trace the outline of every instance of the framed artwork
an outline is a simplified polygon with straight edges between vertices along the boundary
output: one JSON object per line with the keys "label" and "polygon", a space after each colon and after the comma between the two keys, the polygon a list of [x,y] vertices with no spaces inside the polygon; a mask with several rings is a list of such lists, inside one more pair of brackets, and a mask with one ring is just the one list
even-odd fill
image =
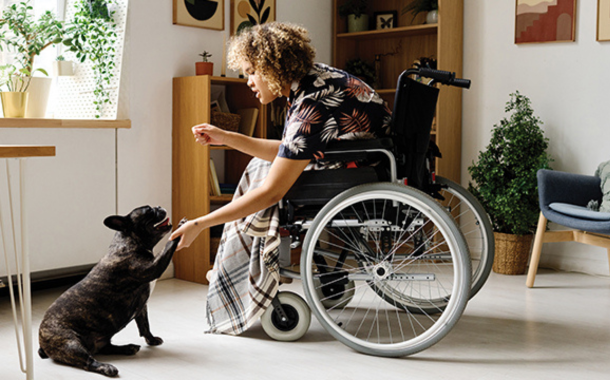
{"label": "framed artwork", "polygon": [[597,32],[597,41],[610,41],[610,0],[598,0],[598,9]]}
{"label": "framed artwork", "polygon": [[187,26],[218,30],[224,30],[224,0],[173,0],[173,24]]}
{"label": "framed artwork", "polygon": [[272,22],[276,20],[276,0],[231,0],[231,5],[230,9],[231,15],[231,29],[230,34],[233,35],[237,34],[242,30],[251,26],[268,22]]}
{"label": "framed artwork", "polygon": [[516,0],[515,44],[528,43],[557,42],[575,41],[576,0]]}
{"label": "framed artwork", "polygon": [[376,30],[394,28],[397,26],[397,11],[387,11],[383,12],[374,12],[375,28]]}

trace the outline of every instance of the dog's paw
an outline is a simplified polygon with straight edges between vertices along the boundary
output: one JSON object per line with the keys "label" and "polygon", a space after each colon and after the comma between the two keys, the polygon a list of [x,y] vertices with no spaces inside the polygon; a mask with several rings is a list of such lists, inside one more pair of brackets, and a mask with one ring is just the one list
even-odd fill
{"label": "dog's paw", "polygon": [[146,338],[146,341],[148,345],[155,346],[161,345],[164,342],[162,338],[158,337],[151,336],[150,338]]}
{"label": "dog's paw", "polygon": [[98,369],[100,373],[105,375],[109,377],[115,377],[119,374],[117,373],[119,372],[117,368],[110,364],[101,364]]}
{"label": "dog's paw", "polygon": [[140,345],[133,344],[129,344],[127,345],[122,347],[124,351],[123,352],[124,355],[135,355],[140,349]]}
{"label": "dog's paw", "polygon": [[87,370],[93,372],[99,373],[109,377],[115,377],[117,376],[119,372],[117,368],[110,364],[105,363],[101,363],[97,361],[94,360],[89,366],[85,368]]}

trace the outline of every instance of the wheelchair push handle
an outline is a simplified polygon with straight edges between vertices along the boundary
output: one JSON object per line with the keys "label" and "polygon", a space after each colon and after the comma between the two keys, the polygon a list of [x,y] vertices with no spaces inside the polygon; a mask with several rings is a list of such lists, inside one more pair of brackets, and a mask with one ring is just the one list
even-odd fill
{"label": "wheelchair push handle", "polygon": [[471,84],[471,81],[467,79],[456,78],[454,72],[450,72],[446,71],[430,69],[431,68],[420,68],[418,74],[421,76],[431,78],[443,84],[457,87],[469,89]]}

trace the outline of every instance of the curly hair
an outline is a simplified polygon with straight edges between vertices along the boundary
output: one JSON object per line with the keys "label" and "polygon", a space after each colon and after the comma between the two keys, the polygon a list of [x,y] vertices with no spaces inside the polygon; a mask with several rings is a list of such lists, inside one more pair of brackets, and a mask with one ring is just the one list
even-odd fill
{"label": "curly hair", "polygon": [[282,88],[304,77],[313,66],[313,62],[315,55],[315,49],[310,45],[311,40],[306,29],[294,24],[278,22],[272,22],[254,26],[231,38],[228,51],[228,67],[235,70],[241,68],[242,61],[250,63],[257,74],[261,76],[267,82],[269,89],[274,95],[281,96]]}

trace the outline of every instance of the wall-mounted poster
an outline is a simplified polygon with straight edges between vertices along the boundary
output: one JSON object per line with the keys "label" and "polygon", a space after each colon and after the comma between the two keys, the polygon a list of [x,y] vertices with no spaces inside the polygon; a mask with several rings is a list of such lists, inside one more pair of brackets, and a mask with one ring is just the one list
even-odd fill
{"label": "wall-mounted poster", "polygon": [[219,30],[224,30],[224,0],[173,0],[173,24]]}
{"label": "wall-mounted poster", "polygon": [[515,43],[565,42],[575,40],[575,30],[576,0],[516,0]]}
{"label": "wall-mounted poster", "polygon": [[597,41],[610,41],[610,0],[598,0],[598,9],[597,32]]}
{"label": "wall-mounted poster", "polygon": [[276,20],[276,4],[275,0],[231,0],[231,35],[238,34],[242,29],[250,27],[254,25],[261,24],[268,22],[272,22]]}

